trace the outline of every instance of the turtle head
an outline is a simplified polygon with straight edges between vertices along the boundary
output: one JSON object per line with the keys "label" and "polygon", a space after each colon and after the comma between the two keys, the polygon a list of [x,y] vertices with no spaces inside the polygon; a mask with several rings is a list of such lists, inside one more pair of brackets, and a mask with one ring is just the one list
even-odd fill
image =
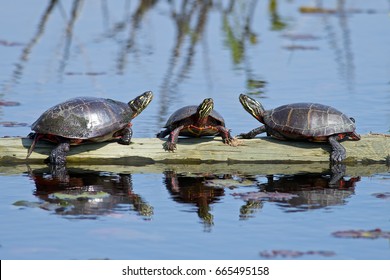
{"label": "turtle head", "polygon": [[252,115],[252,116],[258,120],[258,121],[263,122],[263,116],[265,111],[263,107],[259,102],[252,98],[246,95],[242,94],[240,94],[239,98],[240,102],[246,111]]}
{"label": "turtle head", "polygon": [[212,111],[214,106],[213,99],[211,98],[206,98],[208,99],[204,99],[203,102],[199,105],[197,109],[197,113],[199,120],[203,120],[207,118]]}
{"label": "turtle head", "polygon": [[129,102],[128,103],[128,104],[131,109],[133,113],[132,118],[134,118],[142,112],[149,104],[152,100],[153,98],[153,94],[151,91],[147,91],[140,95],[135,98]]}

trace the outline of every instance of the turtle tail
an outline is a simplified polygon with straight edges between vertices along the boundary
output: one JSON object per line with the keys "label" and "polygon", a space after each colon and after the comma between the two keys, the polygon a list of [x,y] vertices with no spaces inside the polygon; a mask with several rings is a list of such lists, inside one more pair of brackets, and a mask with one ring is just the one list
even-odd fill
{"label": "turtle tail", "polygon": [[28,159],[34,149],[36,144],[39,139],[40,138],[38,133],[35,133],[32,144],[31,145],[29,149],[27,154],[26,159]]}

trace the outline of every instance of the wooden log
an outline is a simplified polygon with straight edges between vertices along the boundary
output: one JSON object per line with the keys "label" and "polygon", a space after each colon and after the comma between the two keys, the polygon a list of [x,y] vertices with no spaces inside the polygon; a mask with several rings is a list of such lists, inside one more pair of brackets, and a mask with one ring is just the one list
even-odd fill
{"label": "wooden log", "polygon": [[[166,139],[148,138],[133,138],[131,145],[126,146],[115,143],[93,143],[72,147],[68,155],[68,163],[91,164],[112,164],[141,165],[153,163],[215,163],[219,162],[232,163],[257,163],[266,162],[270,163],[287,162],[329,162],[330,145],[325,143],[281,141],[266,137],[257,138],[248,140],[240,139],[240,145],[234,147],[223,144],[220,137],[213,138],[207,138],[196,139],[192,138],[180,138],[175,152],[168,152],[164,150],[162,145]],[[361,141],[343,141],[342,145],[347,149],[346,163],[359,162],[367,163],[382,162],[389,162],[390,154],[390,134],[370,134],[363,135]],[[28,160],[26,160],[27,151],[32,142],[30,138],[0,138],[0,163],[10,163],[25,162],[30,163],[37,162],[41,163],[49,154],[54,145],[43,141],[38,142],[34,151]]]}

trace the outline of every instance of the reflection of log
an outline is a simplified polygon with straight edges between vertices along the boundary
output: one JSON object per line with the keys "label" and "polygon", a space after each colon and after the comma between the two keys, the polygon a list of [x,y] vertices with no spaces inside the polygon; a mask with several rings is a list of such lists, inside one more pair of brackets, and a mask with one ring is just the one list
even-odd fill
{"label": "reflection of log", "polygon": [[[207,163],[195,164],[172,164],[158,163],[142,165],[120,164],[112,164],[109,160],[104,164],[93,165],[87,164],[68,163],[67,165],[69,172],[76,170],[81,173],[83,169],[86,173],[97,172],[105,172],[121,174],[158,173],[162,173],[166,171],[173,171],[179,174],[190,176],[197,174],[228,174],[259,175],[282,174],[286,175],[303,174],[330,174],[329,165],[327,162],[281,164],[257,163],[239,163],[235,164],[221,163],[205,164]],[[382,163],[368,164],[359,163],[346,166],[346,175],[351,177],[362,176],[370,176],[374,174],[386,173],[389,172],[389,167]],[[44,169],[42,172],[50,173],[50,168],[41,163],[41,164],[8,164],[0,164],[0,175],[7,175],[18,174]]]}
{"label": "reflection of log", "polygon": [[[218,162],[235,163],[278,162],[329,162],[330,146],[325,143],[291,142],[274,140],[268,137],[246,140],[240,140],[240,146],[232,147],[222,143],[221,139],[217,136],[214,140],[205,138],[199,139],[180,139],[175,153],[164,151],[162,145],[166,140],[154,138],[134,138],[131,145],[125,146],[114,143],[100,143],[88,144],[72,147],[68,157],[68,162],[95,164],[107,163],[107,159],[117,163],[134,164],[144,164],[157,162],[164,163],[198,163],[203,162],[214,163]],[[388,161],[390,156],[390,135],[376,134],[363,135],[361,141],[345,141],[341,144],[347,149],[347,157],[346,162],[381,162]],[[0,143],[0,162],[25,162],[28,148],[31,144],[31,140],[24,138],[1,138]],[[43,141],[39,141],[28,162],[40,162],[47,157],[50,151],[54,146]]]}

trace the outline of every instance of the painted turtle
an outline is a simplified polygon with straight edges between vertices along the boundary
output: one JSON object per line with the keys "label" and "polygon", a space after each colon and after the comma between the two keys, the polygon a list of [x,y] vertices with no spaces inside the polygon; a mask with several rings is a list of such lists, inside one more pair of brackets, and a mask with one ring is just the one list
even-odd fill
{"label": "painted turtle", "polygon": [[152,92],[148,91],[131,100],[128,104],[110,99],[91,97],[82,97],[74,98],[54,106],[49,109],[45,112],[30,126],[36,132],[28,134],[30,138],[34,139],[26,158],[30,156],[36,144],[40,139],[58,143],[58,146],[51,151],[49,158],[50,163],[57,165],[62,165],[66,163],[66,154],[69,150],[71,145],[78,145],[85,142],[101,142],[113,139],[118,139],[119,144],[129,145],[132,137],[131,120],[141,113],[148,105],[151,101],[153,97]]}
{"label": "painted turtle", "polygon": [[360,136],[355,131],[356,127],[353,118],[349,118],[344,114],[332,107],[325,105],[313,103],[297,103],[284,105],[271,110],[266,111],[260,103],[247,95],[241,94],[239,99],[245,110],[264,125],[254,129],[247,133],[240,134],[239,137],[248,139],[253,138],[258,134],[265,132],[270,136],[283,140],[306,140],[316,142],[329,142],[332,147],[331,160],[338,163],[346,158],[346,153],[345,149],[338,141],[348,137],[353,140],[360,140]]}
{"label": "painted turtle", "polygon": [[230,135],[230,131],[225,126],[225,122],[222,116],[218,112],[213,109],[214,105],[212,98],[207,98],[198,106],[186,106],[178,110],[171,115],[164,127],[165,129],[157,134],[157,138],[163,138],[169,134],[168,140],[164,144],[164,149],[168,151],[175,151],[179,135],[192,137],[213,136],[218,134],[222,137],[224,144],[234,145],[234,138]]}

